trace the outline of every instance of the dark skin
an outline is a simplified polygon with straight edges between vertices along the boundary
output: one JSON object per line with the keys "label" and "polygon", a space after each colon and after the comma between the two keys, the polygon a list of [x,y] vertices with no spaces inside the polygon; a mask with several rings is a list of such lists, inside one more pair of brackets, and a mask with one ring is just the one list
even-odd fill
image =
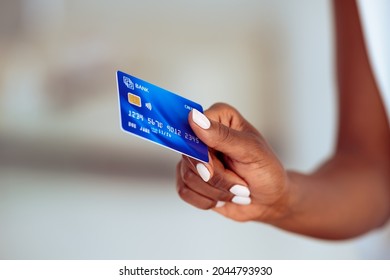
{"label": "dark skin", "polygon": [[[210,162],[205,165],[210,175],[206,181],[200,177],[196,167],[199,162],[184,156],[177,166],[177,190],[183,200],[196,207],[203,209],[211,209],[231,219],[238,221],[261,221],[292,232],[325,239],[341,239],[354,237],[381,226],[390,218],[390,129],[385,110],[369,61],[355,0],[333,0],[336,35],[337,70],[339,115],[337,144],[333,155],[317,170],[310,174],[303,174],[285,169],[261,134],[232,107],[225,104],[215,104],[204,113],[209,121],[210,127],[202,128],[193,113],[189,115],[189,123],[197,136],[210,147]],[[246,186],[250,191],[250,205],[242,205],[232,202],[234,196],[229,190],[234,183]],[[221,207],[215,207],[219,201],[227,202]]]}

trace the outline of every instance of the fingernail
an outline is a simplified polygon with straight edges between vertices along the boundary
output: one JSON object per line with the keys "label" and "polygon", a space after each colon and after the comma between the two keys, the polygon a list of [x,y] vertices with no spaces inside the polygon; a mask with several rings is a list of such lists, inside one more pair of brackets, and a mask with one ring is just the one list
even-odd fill
{"label": "fingernail", "polygon": [[204,164],[200,163],[199,162],[196,166],[196,168],[198,172],[198,173],[202,179],[207,183],[210,178],[210,173]]}
{"label": "fingernail", "polygon": [[219,208],[224,206],[226,203],[223,201],[218,201],[215,206],[215,208]]}
{"label": "fingernail", "polygon": [[192,118],[195,123],[199,126],[204,129],[206,129],[210,128],[210,122],[206,116],[197,110],[195,109],[193,109],[192,112]]}
{"label": "fingernail", "polygon": [[251,203],[251,199],[248,197],[234,196],[232,200],[232,202],[240,205],[249,205]]}
{"label": "fingernail", "polygon": [[233,185],[235,186],[231,187],[229,191],[235,195],[243,197],[248,197],[250,196],[250,192],[249,188],[241,185]]}

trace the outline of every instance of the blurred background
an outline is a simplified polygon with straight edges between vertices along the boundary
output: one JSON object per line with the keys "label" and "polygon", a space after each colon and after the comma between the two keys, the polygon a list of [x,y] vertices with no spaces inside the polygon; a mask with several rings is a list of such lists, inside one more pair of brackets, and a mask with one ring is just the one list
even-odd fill
{"label": "blurred background", "polygon": [[0,2],[0,259],[357,259],[370,257],[379,233],[348,241],[336,242],[322,241],[295,235],[258,223],[237,223],[226,219],[211,211],[198,210],[181,201],[175,191],[175,167],[180,155],[122,132],[119,125],[115,72],[121,70],[194,100],[207,108],[215,102],[225,102],[234,106],[264,134],[287,168],[308,172],[316,167],[332,152],[335,135],[335,93],[333,65],[332,11],[328,0],[265,1],[205,0],[132,1],[14,0]]}

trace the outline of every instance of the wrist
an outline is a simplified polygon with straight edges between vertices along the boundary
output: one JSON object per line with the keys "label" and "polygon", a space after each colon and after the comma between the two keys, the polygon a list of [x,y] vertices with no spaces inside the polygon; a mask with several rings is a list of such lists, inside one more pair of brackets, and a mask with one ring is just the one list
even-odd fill
{"label": "wrist", "polygon": [[289,170],[286,174],[285,193],[280,199],[277,204],[274,205],[274,208],[276,215],[271,216],[265,220],[261,221],[282,228],[284,228],[298,220],[299,213],[302,212],[300,209],[302,205],[302,193],[299,187],[299,182],[304,175]]}

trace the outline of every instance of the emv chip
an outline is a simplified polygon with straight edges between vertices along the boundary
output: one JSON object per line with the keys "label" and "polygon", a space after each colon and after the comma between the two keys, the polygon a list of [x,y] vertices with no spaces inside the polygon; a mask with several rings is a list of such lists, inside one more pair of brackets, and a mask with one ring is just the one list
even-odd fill
{"label": "emv chip", "polygon": [[130,93],[128,93],[128,99],[129,103],[139,107],[141,107],[141,98],[138,96],[134,94]]}

